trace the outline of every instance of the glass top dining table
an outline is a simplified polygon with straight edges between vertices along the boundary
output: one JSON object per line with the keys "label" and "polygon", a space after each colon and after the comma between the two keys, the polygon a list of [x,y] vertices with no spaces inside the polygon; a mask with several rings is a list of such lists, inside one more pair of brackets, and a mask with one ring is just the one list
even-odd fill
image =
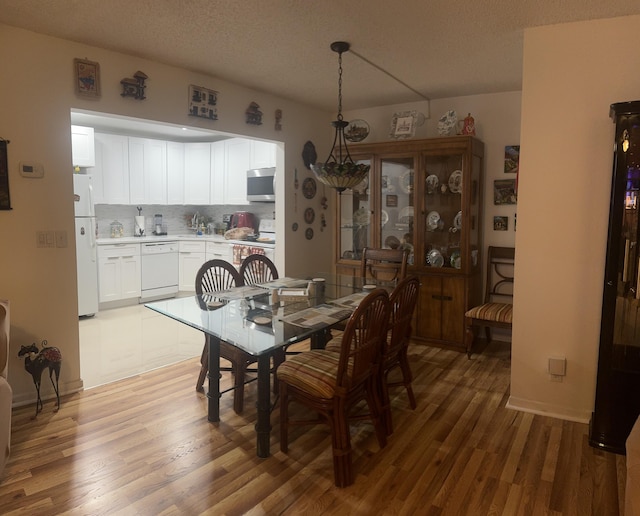
{"label": "glass top dining table", "polygon": [[228,290],[146,303],[145,307],[203,332],[209,336],[209,359],[208,420],[217,423],[220,419],[219,401],[220,397],[220,340],[224,341],[257,358],[257,456],[269,457],[271,397],[270,380],[270,359],[274,353],[289,345],[310,338],[312,348],[324,348],[329,329],[337,323],[347,319],[366,295],[376,288],[381,287],[390,291],[394,284],[351,276],[325,273],[316,273],[298,278],[286,277],[257,285],[237,287]]}

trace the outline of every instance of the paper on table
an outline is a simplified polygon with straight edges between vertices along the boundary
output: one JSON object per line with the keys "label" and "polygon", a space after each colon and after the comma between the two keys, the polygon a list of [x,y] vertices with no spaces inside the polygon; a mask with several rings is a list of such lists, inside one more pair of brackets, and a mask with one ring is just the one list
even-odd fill
{"label": "paper on table", "polygon": [[331,304],[353,308],[357,307],[368,293],[369,292],[359,292],[352,294],[332,301]]}
{"label": "paper on table", "polygon": [[227,291],[221,291],[216,293],[217,297],[221,299],[235,300],[240,299],[245,299],[267,294],[269,292],[263,288],[255,286],[248,286],[244,287],[237,287]]}
{"label": "paper on table", "polygon": [[293,278],[285,277],[258,284],[260,286],[264,288],[268,288],[272,289],[275,288],[296,287],[305,286],[308,284],[308,280],[299,279]]}
{"label": "paper on table", "polygon": [[279,319],[284,322],[304,327],[324,326],[331,325],[350,316],[352,310],[347,309],[340,307],[328,305],[317,305],[317,306],[300,311]]}

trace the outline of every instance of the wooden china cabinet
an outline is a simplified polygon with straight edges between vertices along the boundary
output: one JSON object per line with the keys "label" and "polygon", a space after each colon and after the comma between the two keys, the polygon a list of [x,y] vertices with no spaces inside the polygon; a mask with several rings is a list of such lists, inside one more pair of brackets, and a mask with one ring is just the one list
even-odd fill
{"label": "wooden china cabinet", "polygon": [[421,285],[414,326],[414,339],[427,344],[464,351],[464,312],[482,301],[482,217],[483,143],[474,137],[455,136],[421,140],[410,140],[350,146],[350,151],[354,160],[372,165],[368,177],[352,190],[345,191],[338,197],[336,220],[336,273],[358,275],[362,250],[366,247],[409,248],[409,273],[419,277]]}

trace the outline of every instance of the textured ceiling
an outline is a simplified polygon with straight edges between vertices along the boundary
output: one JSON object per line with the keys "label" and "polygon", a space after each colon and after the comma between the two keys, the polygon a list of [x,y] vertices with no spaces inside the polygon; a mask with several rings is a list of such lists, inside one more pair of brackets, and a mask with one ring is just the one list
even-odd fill
{"label": "textured ceiling", "polygon": [[417,101],[422,97],[358,57],[356,53],[396,77],[428,99],[517,90],[521,90],[523,30],[528,27],[640,13],[640,1],[631,0],[370,0],[0,0],[0,22],[34,31],[194,70],[294,100],[333,111],[337,103],[337,55],[328,48],[332,40],[350,41],[353,51],[343,56],[343,108],[350,109]]}

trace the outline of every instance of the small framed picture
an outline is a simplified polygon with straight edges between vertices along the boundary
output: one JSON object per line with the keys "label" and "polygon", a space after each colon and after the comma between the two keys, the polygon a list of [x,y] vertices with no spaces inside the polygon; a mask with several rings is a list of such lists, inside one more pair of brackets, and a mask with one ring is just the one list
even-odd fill
{"label": "small framed picture", "polygon": [[509,179],[505,180],[494,180],[494,205],[502,205],[515,204],[517,203],[516,188],[516,179]]}
{"label": "small framed picture", "polygon": [[506,216],[494,216],[494,230],[497,231],[507,231],[508,229],[508,217]]}
{"label": "small framed picture", "polygon": [[415,134],[417,123],[417,112],[413,111],[407,111],[405,112],[396,112],[392,118],[390,137],[397,139],[412,138]]}
{"label": "small framed picture", "polygon": [[520,145],[513,145],[511,146],[506,146],[505,149],[504,172],[507,173],[517,173],[519,169],[519,159]]}
{"label": "small framed picture", "polygon": [[217,98],[218,92],[213,90],[198,86],[190,85],[189,88],[188,111],[190,116],[194,116],[214,120],[218,120],[217,109]]}
{"label": "small framed picture", "polygon": [[386,207],[397,207],[398,205],[398,196],[396,195],[386,195]]}
{"label": "small framed picture", "polygon": [[101,93],[100,90],[100,72],[99,63],[82,59],[76,58],[74,62],[75,88],[78,95],[89,97],[99,97]]}

